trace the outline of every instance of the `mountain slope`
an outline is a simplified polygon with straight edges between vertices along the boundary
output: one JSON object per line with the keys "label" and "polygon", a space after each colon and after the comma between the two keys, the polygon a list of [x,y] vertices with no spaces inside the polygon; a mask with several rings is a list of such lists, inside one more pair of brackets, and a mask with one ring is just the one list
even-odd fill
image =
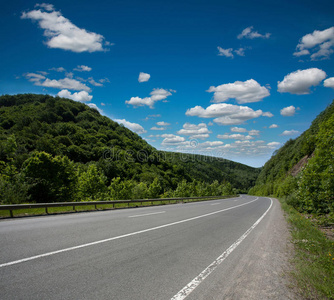
{"label": "mountain slope", "polygon": [[255,185],[250,191],[250,193],[260,195],[275,195],[281,197],[289,197],[289,201],[297,208],[302,211],[321,213],[328,213],[334,210],[334,151],[334,102],[321,113],[317,117],[312,123],[309,129],[296,139],[287,141],[285,145],[275,152],[271,159],[264,165]]}
{"label": "mountain slope", "polygon": [[[183,180],[190,182],[194,180],[211,184],[216,180],[225,184],[229,183],[240,191],[245,192],[254,184],[259,170],[245,165],[222,159],[211,159],[198,155],[189,155],[159,151],[151,146],[139,136],[123,126],[103,116],[97,111],[84,104],[67,99],[45,95],[24,94],[11,96],[5,95],[0,97],[0,159],[2,163],[0,170],[4,178],[6,172],[12,175],[8,170],[8,164],[14,168],[17,175],[21,173],[25,176],[38,169],[29,166],[42,160],[58,166],[64,164],[74,164],[73,169],[80,174],[89,170],[102,180],[106,188],[116,180],[122,183],[126,182],[136,187],[140,182],[148,188],[155,180],[159,182],[160,188],[159,194],[165,193],[171,190],[175,190]],[[65,157],[69,159],[68,163],[59,159],[54,161],[56,157]],[[50,182],[55,182],[55,178],[50,178]],[[81,178],[77,173],[77,181]]]}

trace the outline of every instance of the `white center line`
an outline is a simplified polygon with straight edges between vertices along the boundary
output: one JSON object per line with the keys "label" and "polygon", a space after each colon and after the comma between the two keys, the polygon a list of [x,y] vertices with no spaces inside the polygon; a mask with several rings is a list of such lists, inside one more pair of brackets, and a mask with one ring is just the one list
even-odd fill
{"label": "white center line", "polygon": [[163,225],[134,232],[118,236],[92,242],[80,245],[62,249],[42,254],[13,261],[6,263],[0,264],[0,268],[9,266],[29,261],[61,253],[79,249],[116,240],[131,236],[156,230],[164,228],[183,223],[202,218],[216,214],[236,208],[249,204],[258,200],[258,196],[257,198],[253,200],[243,204],[241,204],[228,208],[205,214],[190,218],[170,223]]}
{"label": "white center line", "polygon": [[212,205],[218,205],[222,203],[214,203],[210,205],[214,206]]}
{"label": "white center line", "polygon": [[247,231],[236,241],[223,253],[213,262],[196,277],[175,295],[169,300],[183,300],[211,274],[237,247],[250,233],[261,221],[266,215],[271,208],[273,204],[272,198],[269,198],[271,202],[270,206],[265,212]]}
{"label": "white center line", "polygon": [[165,213],[165,211],[160,211],[162,212],[157,212],[144,214],[138,215],[129,216],[128,218],[134,218],[139,217],[152,215]]}

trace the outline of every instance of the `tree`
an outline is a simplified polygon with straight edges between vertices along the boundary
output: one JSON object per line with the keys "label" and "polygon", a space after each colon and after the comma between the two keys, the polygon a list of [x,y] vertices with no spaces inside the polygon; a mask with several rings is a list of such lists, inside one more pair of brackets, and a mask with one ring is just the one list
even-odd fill
{"label": "tree", "polygon": [[76,174],[73,162],[69,160],[66,156],[53,156],[44,152],[34,152],[32,156],[25,161],[23,167],[23,174],[32,186],[29,190],[29,193],[33,202],[55,202],[72,201],[75,194],[75,187],[77,180]]}
{"label": "tree", "polygon": [[79,200],[93,200],[102,199],[105,197],[107,189],[106,185],[107,177],[103,174],[101,170],[100,171],[94,163],[88,166],[87,171],[79,173],[78,176],[78,194]]}

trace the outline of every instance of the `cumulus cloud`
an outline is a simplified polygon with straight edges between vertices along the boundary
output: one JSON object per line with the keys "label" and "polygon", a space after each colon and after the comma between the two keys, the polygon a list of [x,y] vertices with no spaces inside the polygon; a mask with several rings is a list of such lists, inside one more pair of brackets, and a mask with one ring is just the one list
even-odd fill
{"label": "cumulus cloud", "polygon": [[91,108],[92,108],[96,110],[100,113],[104,112],[103,111],[102,109],[98,108],[96,104],[92,103],[88,103],[87,105]]}
{"label": "cumulus cloud", "polygon": [[222,56],[229,57],[233,58],[234,56],[232,52],[233,52],[233,49],[232,48],[224,49],[218,46],[217,48],[219,52],[218,55],[218,56]]}
{"label": "cumulus cloud", "polygon": [[267,144],[269,147],[274,147],[275,148],[279,146],[280,146],[281,143],[277,142],[271,142]]}
{"label": "cumulus cloud", "polygon": [[164,134],[160,136],[164,139],[161,144],[164,145],[174,145],[179,144],[185,142],[185,138],[183,137],[172,134]]}
{"label": "cumulus cloud", "polygon": [[334,77],[333,77],[326,79],[324,82],[324,86],[326,87],[333,88],[334,90]]}
{"label": "cumulus cloud", "polygon": [[57,72],[65,72],[66,70],[66,69],[62,67],[57,67],[59,68],[53,68],[49,69]]}
{"label": "cumulus cloud", "polygon": [[138,82],[146,82],[150,79],[151,75],[147,73],[141,72],[140,73],[138,78]]}
{"label": "cumulus cloud", "polygon": [[250,140],[255,138],[250,135],[244,135],[239,133],[237,134],[229,134],[217,135],[217,138],[223,139],[227,139],[244,140]]}
{"label": "cumulus cloud", "polygon": [[88,102],[92,100],[93,96],[90,95],[85,91],[76,92],[72,94],[71,92],[66,89],[59,91],[57,95],[60,97],[71,99],[77,101],[84,102]]}
{"label": "cumulus cloud", "polygon": [[92,68],[84,65],[78,65],[77,67],[73,69],[73,70],[81,72],[89,72],[93,69]]}
{"label": "cumulus cloud", "polygon": [[214,92],[214,94],[212,102],[216,103],[228,101],[226,100],[230,99],[236,99],[239,104],[249,103],[261,101],[264,98],[269,96],[270,94],[269,90],[265,87],[260,85],[257,81],[251,79],[244,82],[240,81],[237,81],[233,83],[223,84],[216,87],[212,86],[209,88],[208,92]]}
{"label": "cumulus cloud", "polygon": [[187,110],[185,115],[192,116],[197,116],[203,118],[216,118],[212,121],[220,125],[239,125],[243,123],[248,120],[260,117],[264,114],[262,110],[257,110],[255,111],[249,107],[245,106],[240,106],[229,104],[223,103],[218,104],[213,104],[205,109],[200,106],[196,106]]}
{"label": "cumulus cloud", "polygon": [[84,84],[77,80],[70,78],[58,79],[60,80],[46,78],[44,75],[33,73],[27,73],[25,75],[28,80],[34,83],[34,85],[39,86],[54,88],[61,89],[66,89],[70,90],[83,91],[90,92],[91,90],[88,86]]}
{"label": "cumulus cloud", "polygon": [[248,132],[250,136],[257,136],[261,133],[260,132],[259,130],[253,130],[255,129],[251,130]]}
{"label": "cumulus cloud", "polygon": [[159,126],[168,126],[172,124],[162,121],[155,123]]}
{"label": "cumulus cloud", "polygon": [[322,80],[326,78],[326,74],[323,70],[316,68],[310,68],[303,70],[298,70],[289,74],[284,77],[283,81],[279,82],[278,80],[278,92],[282,93],[287,92],[293,94],[297,94],[301,95],[310,93],[310,87],[319,85]]}
{"label": "cumulus cloud", "polygon": [[162,131],[166,130],[166,128],[165,127],[161,127],[153,126],[151,129],[151,130]]}
{"label": "cumulus cloud", "polygon": [[40,8],[26,12],[22,12],[21,19],[30,19],[33,21],[37,21],[40,28],[44,30],[44,35],[47,39],[46,43],[48,47],[72,51],[77,53],[84,52],[90,52],[103,51],[105,50],[104,46],[112,45],[108,42],[105,42],[103,36],[93,32],[89,32],[84,29],[80,28],[75,25],[68,19],[63,16],[60,11],[56,11],[52,4],[41,4],[37,6]]}
{"label": "cumulus cloud", "polygon": [[299,134],[299,131],[293,130],[286,130],[282,132],[283,133],[279,135],[283,136],[288,136],[295,135]]}
{"label": "cumulus cloud", "polygon": [[142,134],[148,132],[139,124],[130,122],[125,119],[115,119],[116,122],[122,124],[127,128],[133,131],[138,134]]}
{"label": "cumulus cloud", "polygon": [[184,127],[178,131],[177,134],[191,136],[191,138],[201,138],[199,139],[207,138],[209,137],[209,133],[211,133],[211,131],[209,131],[206,124],[205,123],[201,123],[197,125],[195,124],[186,123],[182,126]]}
{"label": "cumulus cloud", "polygon": [[98,87],[102,87],[104,85],[100,82],[96,82],[93,78],[94,77],[89,77],[88,80],[89,83],[93,85]]}
{"label": "cumulus cloud", "polygon": [[296,48],[296,52],[293,55],[298,57],[306,55],[310,55],[311,60],[324,59],[328,59],[333,52],[334,42],[334,27],[329,28],[322,31],[316,30],[311,33],[304,36],[300,39],[299,43]]}
{"label": "cumulus cloud", "polygon": [[247,129],[238,127],[232,127],[231,130],[232,132],[236,132],[241,133],[247,132]]}
{"label": "cumulus cloud", "polygon": [[273,124],[269,126],[269,128],[273,129],[271,128],[276,128],[280,127],[276,124]]}
{"label": "cumulus cloud", "polygon": [[266,39],[270,38],[271,34],[272,33],[269,33],[261,34],[256,31],[254,31],[253,26],[252,26],[245,28],[242,32],[242,33],[237,36],[238,39],[242,39],[245,38],[250,39],[261,38]]}
{"label": "cumulus cloud", "polygon": [[149,106],[152,110],[154,107],[155,102],[163,100],[165,100],[167,97],[172,95],[173,94],[171,93],[176,91],[161,89],[163,88],[156,88],[158,89],[153,89],[153,91],[149,94],[152,96],[143,98],[137,97],[133,97],[129,100],[126,100],[125,103],[135,106]]}
{"label": "cumulus cloud", "polygon": [[288,116],[294,116],[295,112],[296,112],[296,108],[293,106],[288,106],[290,107],[286,107],[280,110],[280,114],[283,116],[287,117]]}

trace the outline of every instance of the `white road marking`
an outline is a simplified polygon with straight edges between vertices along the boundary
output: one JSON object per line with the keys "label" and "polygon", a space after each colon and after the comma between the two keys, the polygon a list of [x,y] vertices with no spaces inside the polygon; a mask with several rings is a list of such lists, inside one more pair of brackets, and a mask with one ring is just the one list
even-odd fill
{"label": "white road marking", "polygon": [[212,205],[218,205],[222,203],[214,203],[210,205],[214,206]]}
{"label": "white road marking", "polygon": [[78,249],[91,246],[108,242],[139,234],[148,232],[156,230],[183,223],[202,218],[216,214],[233,209],[239,207],[249,204],[258,200],[258,196],[257,198],[249,202],[228,208],[213,212],[183,220],[170,223],[151,228],[130,233],[114,237],[101,240],[72,247],[62,249],[42,254],[18,260],[13,261],[6,263],[0,264],[0,268],[9,266],[29,261],[53,255]]}
{"label": "white road marking", "polygon": [[157,212],[144,214],[138,215],[129,216],[128,218],[134,218],[139,217],[152,215],[157,214],[165,213],[165,211],[160,211],[162,212]]}
{"label": "white road marking", "polygon": [[213,272],[237,247],[250,233],[261,221],[266,215],[271,208],[273,203],[272,199],[270,198],[271,202],[270,206],[266,211],[248,230],[235,242],[223,253],[212,263],[197,276],[174,296],[170,300],[183,300]]}

